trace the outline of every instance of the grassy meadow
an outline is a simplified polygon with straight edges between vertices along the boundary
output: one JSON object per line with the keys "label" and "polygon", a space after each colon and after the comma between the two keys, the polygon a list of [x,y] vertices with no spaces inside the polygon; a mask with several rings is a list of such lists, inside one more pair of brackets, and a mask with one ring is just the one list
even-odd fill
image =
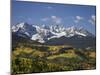
{"label": "grassy meadow", "polygon": [[27,73],[34,73],[47,72],[64,71],[82,70],[86,70],[95,69],[96,67],[95,68],[96,62],[96,54],[95,50],[79,49],[73,48],[72,46],[68,45],[51,46],[49,45],[37,45],[31,44],[31,45],[20,43],[20,44],[13,48],[12,53],[12,66],[11,64],[12,70],[12,75]]}

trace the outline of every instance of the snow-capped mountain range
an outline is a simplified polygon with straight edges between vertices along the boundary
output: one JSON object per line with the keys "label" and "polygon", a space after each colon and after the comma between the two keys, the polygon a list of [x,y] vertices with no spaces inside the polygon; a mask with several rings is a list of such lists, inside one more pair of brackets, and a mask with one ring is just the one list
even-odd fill
{"label": "snow-capped mountain range", "polygon": [[81,37],[94,36],[92,34],[85,29],[83,28],[78,28],[73,26],[71,27],[66,28],[60,25],[49,25],[51,26],[41,25],[42,26],[38,25],[33,25],[35,24],[30,25],[27,23],[26,23],[22,22],[24,23],[20,23],[16,25],[13,25],[12,27],[12,31],[13,33],[17,33],[18,36],[26,37],[24,35],[28,36],[31,40],[33,40],[37,41],[41,43],[45,43],[47,41],[51,39],[56,38],[66,37],[67,38],[72,37],[77,35],[78,36],[81,38]]}

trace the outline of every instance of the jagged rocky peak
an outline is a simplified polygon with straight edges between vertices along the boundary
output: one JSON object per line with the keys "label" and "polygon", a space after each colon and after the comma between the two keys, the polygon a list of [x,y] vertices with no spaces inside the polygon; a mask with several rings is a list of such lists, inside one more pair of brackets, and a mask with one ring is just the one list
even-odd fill
{"label": "jagged rocky peak", "polygon": [[39,42],[43,43],[47,41],[48,40],[55,38],[59,38],[63,37],[63,36],[67,38],[67,37],[78,36],[76,35],[84,37],[91,36],[93,35],[86,30],[87,29],[82,28],[78,28],[74,26],[68,27],[65,28],[63,25],[43,25],[45,24],[41,25],[37,25],[33,24],[31,25],[27,23],[23,22],[12,26],[12,32],[16,32],[20,35],[22,36],[22,34],[24,34],[30,37],[31,40],[37,40]]}

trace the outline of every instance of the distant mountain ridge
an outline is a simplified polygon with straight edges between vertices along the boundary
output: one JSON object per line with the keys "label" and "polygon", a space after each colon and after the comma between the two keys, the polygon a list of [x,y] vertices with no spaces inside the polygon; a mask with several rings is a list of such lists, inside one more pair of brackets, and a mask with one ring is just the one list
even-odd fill
{"label": "distant mountain ridge", "polygon": [[85,29],[83,28],[77,28],[73,26],[71,27],[66,28],[62,26],[58,25],[54,25],[48,26],[44,25],[40,26],[36,25],[32,24],[34,25],[30,25],[27,23],[22,22],[24,23],[20,23],[16,25],[13,25],[12,28],[12,32],[15,33],[16,33],[16,35],[23,37],[27,37],[25,36],[29,37],[29,39],[42,43],[45,43],[53,39],[58,39],[63,37],[68,38],[75,37],[73,36],[78,36],[78,38],[82,38],[85,37],[83,38],[88,37],[96,37]]}

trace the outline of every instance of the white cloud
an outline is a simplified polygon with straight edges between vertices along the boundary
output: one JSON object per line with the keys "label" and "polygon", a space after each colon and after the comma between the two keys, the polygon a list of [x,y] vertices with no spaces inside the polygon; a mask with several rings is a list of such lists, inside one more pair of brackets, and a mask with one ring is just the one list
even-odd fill
{"label": "white cloud", "polygon": [[74,22],[77,23],[81,21],[82,19],[83,21],[83,17],[79,16],[75,16],[75,18]]}
{"label": "white cloud", "polygon": [[78,20],[82,20],[84,18],[80,16],[76,16],[77,21]]}
{"label": "white cloud", "polygon": [[92,20],[94,20],[95,22],[96,18],[95,15],[93,15],[91,16]]}
{"label": "white cloud", "polygon": [[91,15],[91,17],[88,21],[93,25],[95,25],[96,20],[96,16],[95,15]]}
{"label": "white cloud", "polygon": [[48,21],[50,19],[47,17],[43,18],[42,17],[41,21]]}
{"label": "white cloud", "polygon": [[63,20],[59,17],[53,15],[53,16],[42,18],[41,21],[47,22],[45,21],[50,21],[56,24],[60,24],[62,21]]}
{"label": "white cloud", "polygon": [[60,24],[62,21],[63,20],[59,17],[55,16],[51,16],[52,21],[57,24]]}
{"label": "white cloud", "polygon": [[56,19],[58,17],[54,16],[51,16],[52,19]]}

